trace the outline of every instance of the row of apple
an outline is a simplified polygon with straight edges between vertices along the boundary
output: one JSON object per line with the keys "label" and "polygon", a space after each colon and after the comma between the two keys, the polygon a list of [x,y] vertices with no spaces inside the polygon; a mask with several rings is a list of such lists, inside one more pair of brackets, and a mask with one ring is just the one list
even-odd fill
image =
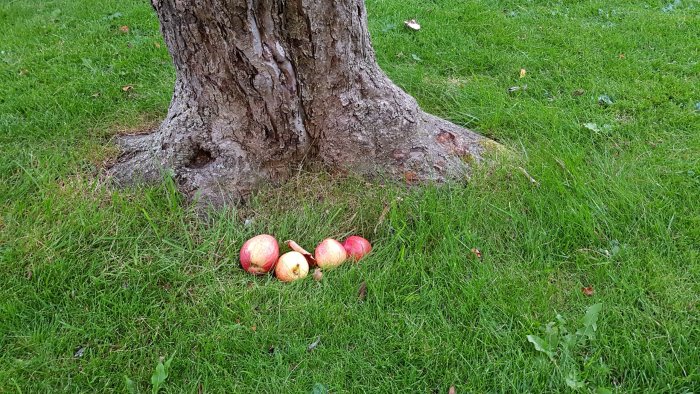
{"label": "row of apple", "polygon": [[[364,238],[354,235],[349,237],[342,243],[332,238],[324,239],[315,249],[313,255],[300,246],[295,241],[289,240],[285,242],[292,250],[280,256],[278,242],[273,236],[266,234],[260,234],[246,241],[241,248],[239,256],[242,268],[250,273],[258,275],[267,273],[274,269],[275,274],[278,279],[285,282],[289,282],[307,277],[310,267],[316,266],[322,269],[337,267],[348,259],[358,261],[371,251],[371,244]],[[321,271],[317,271],[319,276]]]}

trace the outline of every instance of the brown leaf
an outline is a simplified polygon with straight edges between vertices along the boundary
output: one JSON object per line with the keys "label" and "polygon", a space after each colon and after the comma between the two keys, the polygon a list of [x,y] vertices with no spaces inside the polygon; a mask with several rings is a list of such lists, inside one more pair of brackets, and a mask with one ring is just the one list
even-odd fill
{"label": "brown leaf", "polygon": [[411,183],[416,181],[418,180],[418,176],[415,172],[411,171],[408,171],[404,172],[404,177],[407,183]]}
{"label": "brown leaf", "polygon": [[448,391],[448,394],[456,394],[456,389],[454,385],[452,387],[451,385]]}
{"label": "brown leaf", "polygon": [[197,393],[199,394],[203,394],[203,385],[200,381],[198,384]]}
{"label": "brown leaf", "polygon": [[288,240],[284,242],[294,251],[301,253],[306,259],[310,266],[312,266],[312,267],[317,265],[317,263],[313,255],[298,244],[294,241],[292,240]]}
{"label": "brown leaf", "polygon": [[122,87],[122,91],[127,92],[133,89],[133,86],[131,85],[126,85]]}
{"label": "brown leaf", "polygon": [[158,42],[156,42],[155,45],[156,48],[160,48],[161,46],[162,45]]}
{"label": "brown leaf", "polygon": [[519,73],[519,77],[521,78],[525,77],[527,72],[526,71],[524,68],[521,68]]}
{"label": "brown leaf", "polygon": [[323,274],[320,268],[316,268],[313,273],[313,279],[318,282],[322,280]]}
{"label": "brown leaf", "polygon": [[456,138],[454,134],[449,132],[443,131],[437,135],[436,140],[440,143],[445,144],[449,143],[450,144],[454,144],[456,140]]}
{"label": "brown leaf", "polygon": [[572,92],[573,97],[574,96],[580,96],[584,94],[586,92],[582,89],[577,89]]}
{"label": "brown leaf", "polygon": [[617,56],[619,56],[619,59],[625,59],[625,54],[621,53]]}
{"label": "brown leaf", "polygon": [[251,326],[251,330],[254,332],[258,331],[257,330],[257,326],[256,325],[252,325],[254,326]]}
{"label": "brown leaf", "polygon": [[483,258],[482,257],[482,254],[480,250],[479,249],[474,247],[474,248],[471,249],[472,254],[475,256],[479,259]]}
{"label": "brown leaf", "polygon": [[19,74],[21,76],[27,75],[29,71],[26,69],[20,69]]}
{"label": "brown leaf", "polygon": [[358,297],[360,301],[364,301],[366,299],[367,291],[367,285],[365,281],[363,281],[360,286],[358,292]]}
{"label": "brown leaf", "polygon": [[594,290],[592,286],[587,286],[589,287],[582,287],[581,290],[584,295],[589,297],[594,295]]}
{"label": "brown leaf", "polygon": [[124,25],[119,28],[119,30],[123,33],[128,33],[129,31],[129,27],[125,25]]}

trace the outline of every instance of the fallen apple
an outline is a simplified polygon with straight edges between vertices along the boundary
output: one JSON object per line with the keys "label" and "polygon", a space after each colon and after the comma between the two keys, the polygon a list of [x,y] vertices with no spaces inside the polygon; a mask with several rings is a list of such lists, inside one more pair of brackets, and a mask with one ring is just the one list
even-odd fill
{"label": "fallen apple", "polygon": [[279,256],[279,247],[275,238],[270,235],[262,234],[254,237],[246,241],[240,249],[239,256],[242,268],[250,273],[258,275],[269,272],[274,266]]}
{"label": "fallen apple", "polygon": [[343,263],[347,258],[348,256],[346,251],[342,244],[336,240],[328,238],[322,241],[315,249],[314,256],[318,266],[322,268],[331,268],[336,267]]}
{"label": "fallen apple", "polygon": [[282,255],[277,262],[275,269],[275,274],[280,281],[289,282],[303,278],[308,275],[309,267],[307,260],[301,253],[295,251],[291,251]]}
{"label": "fallen apple", "polygon": [[371,251],[372,247],[369,241],[362,237],[353,235],[349,237],[343,242],[343,246],[345,249],[349,257],[357,261],[361,259]]}

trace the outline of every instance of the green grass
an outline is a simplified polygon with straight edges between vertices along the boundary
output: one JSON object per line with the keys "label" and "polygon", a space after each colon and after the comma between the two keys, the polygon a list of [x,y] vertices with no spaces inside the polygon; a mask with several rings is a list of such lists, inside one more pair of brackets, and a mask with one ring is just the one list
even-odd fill
{"label": "green grass", "polygon": [[[603,386],[618,392],[700,392],[700,110],[700,4],[696,1],[624,1],[368,0],[372,38],[382,67],[427,110],[491,136],[522,155],[522,165],[541,185],[533,187],[516,165],[484,171],[467,184],[409,189],[306,174],[280,189],[262,192],[248,206],[217,211],[203,221],[180,200],[171,183],[138,190],[113,190],[96,177],[102,163],[115,155],[108,138],[117,131],[151,124],[166,113],[174,76],[154,15],[146,1],[11,0],[0,3],[0,299],[0,392],[126,392],[125,375],[146,393],[159,358],[174,355],[164,392],[249,392],[307,393],[319,382],[333,392],[445,392],[453,384],[459,392],[558,392],[567,390],[565,377],[573,364],[590,390]],[[258,232],[270,232],[281,240],[293,238],[309,248],[324,237],[360,233],[372,239],[375,250],[364,262],[327,272],[320,284],[310,279],[292,285],[246,275],[236,264],[241,241]],[[544,327],[560,313],[574,330],[590,304],[602,303],[596,339],[556,356],[554,364],[528,342],[527,335],[544,336]],[[414,17],[424,26],[418,33],[404,30],[402,21]],[[366,300],[357,299],[361,282],[367,282]],[[580,287],[592,285],[596,295],[586,298]],[[598,105],[600,95],[611,96],[612,106]],[[471,247],[481,249],[484,259],[472,258]],[[509,94],[508,87],[526,85],[528,89]],[[306,347],[320,336],[320,344],[311,352]]]}

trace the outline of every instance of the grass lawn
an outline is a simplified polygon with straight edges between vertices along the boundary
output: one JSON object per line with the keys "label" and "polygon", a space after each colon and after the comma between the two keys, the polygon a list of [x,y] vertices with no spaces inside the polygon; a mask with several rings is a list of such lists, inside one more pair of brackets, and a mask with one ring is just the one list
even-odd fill
{"label": "grass lawn", "polygon": [[[116,157],[109,137],[120,131],[152,127],[166,112],[175,76],[153,12],[146,0],[4,0],[0,6],[0,392],[128,392],[127,377],[139,392],[151,391],[151,378],[161,357],[173,359],[161,392],[293,393],[328,392],[444,393],[454,384],[458,393],[591,391],[700,393],[700,3],[691,0],[663,1],[367,0],[371,31],[380,64],[396,82],[416,97],[425,109],[494,138],[519,154],[519,162],[480,171],[467,183],[417,188],[304,174],[282,188],[263,191],[246,207],[220,210],[201,220],[175,193],[172,182],[136,190],[114,190],[96,177],[104,162]],[[236,253],[245,239],[263,231],[283,240],[293,238],[310,249],[324,237],[360,233],[372,240],[375,250],[361,263],[326,272],[322,283],[309,280],[288,284],[247,275],[238,266]],[[404,19],[417,18],[423,28],[416,33],[403,28]],[[363,281],[367,290],[364,300],[357,295]],[[519,166],[539,182],[532,185]],[[595,294],[586,296],[581,288],[590,286]],[[481,260],[469,250],[479,248]]]}

